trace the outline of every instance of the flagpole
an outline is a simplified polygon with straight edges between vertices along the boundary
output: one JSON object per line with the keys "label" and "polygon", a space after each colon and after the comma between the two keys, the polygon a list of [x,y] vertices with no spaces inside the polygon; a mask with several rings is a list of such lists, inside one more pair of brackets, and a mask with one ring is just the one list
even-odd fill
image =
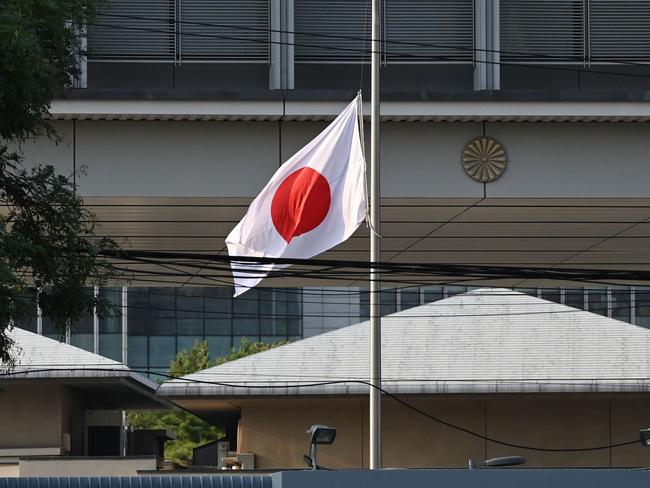
{"label": "flagpole", "polygon": [[[381,260],[379,233],[380,229],[380,193],[379,152],[379,72],[381,46],[381,0],[372,0],[371,65],[371,147],[370,170],[370,214],[371,226],[370,259],[375,264]],[[380,469],[382,464],[381,447],[381,394],[377,387],[381,387],[381,328],[380,305],[380,277],[379,270],[372,267],[370,274],[370,381],[369,416],[369,469]]]}

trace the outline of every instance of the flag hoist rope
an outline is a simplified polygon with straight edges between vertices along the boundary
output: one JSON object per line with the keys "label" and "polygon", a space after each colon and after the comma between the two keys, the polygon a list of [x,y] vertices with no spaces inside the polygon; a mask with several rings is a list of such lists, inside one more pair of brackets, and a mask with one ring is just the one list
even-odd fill
{"label": "flag hoist rope", "polygon": [[[371,141],[370,174],[370,222],[371,226],[370,239],[370,259],[373,264],[381,261],[380,248],[380,212],[379,137],[380,133],[379,126],[379,75],[381,44],[381,0],[372,0],[371,65]],[[380,270],[373,267],[370,273],[370,366],[369,376],[370,382],[373,387],[369,389],[369,469],[380,469],[382,464],[381,447],[381,330],[380,303]]]}

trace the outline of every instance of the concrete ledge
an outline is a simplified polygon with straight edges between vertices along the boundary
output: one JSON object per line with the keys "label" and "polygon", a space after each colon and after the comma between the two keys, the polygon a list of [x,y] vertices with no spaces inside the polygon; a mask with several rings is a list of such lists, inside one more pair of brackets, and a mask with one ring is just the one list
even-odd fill
{"label": "concrete ledge", "polygon": [[355,488],[359,487],[390,488],[398,487],[409,488],[522,488],[604,488],[641,487],[650,486],[650,470],[618,469],[459,469],[402,470],[390,470],[292,471],[277,472],[271,475],[273,488]]}

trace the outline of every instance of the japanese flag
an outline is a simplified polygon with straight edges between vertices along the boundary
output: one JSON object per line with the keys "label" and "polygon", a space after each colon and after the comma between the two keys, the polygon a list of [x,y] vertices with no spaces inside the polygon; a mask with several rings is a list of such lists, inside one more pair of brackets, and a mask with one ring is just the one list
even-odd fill
{"label": "japanese flag", "polygon": [[[367,211],[365,179],[365,164],[359,131],[357,98],[322,132],[281,166],[251,204],[245,216],[226,238],[229,255],[233,258],[238,256],[307,259],[325,251],[348,239],[365,219]],[[250,263],[231,261],[236,297],[255,286],[272,270],[282,268],[278,265]]]}

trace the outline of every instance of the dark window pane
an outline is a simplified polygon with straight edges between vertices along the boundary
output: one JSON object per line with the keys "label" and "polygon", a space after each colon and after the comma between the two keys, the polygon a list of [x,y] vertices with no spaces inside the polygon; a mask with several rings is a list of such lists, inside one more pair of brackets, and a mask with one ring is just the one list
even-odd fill
{"label": "dark window pane", "polygon": [[93,334],[85,334],[71,333],[70,344],[76,347],[78,347],[87,351],[94,352],[94,339]]}
{"label": "dark window pane", "polygon": [[143,336],[128,336],[128,366],[133,367],[147,368],[148,364],[148,348],[147,337]]}
{"label": "dark window pane", "polygon": [[400,309],[405,310],[420,305],[420,292],[419,288],[411,288],[407,289],[402,289],[400,292]]}
{"label": "dark window pane", "polygon": [[612,318],[630,323],[631,322],[630,291],[629,289],[615,289],[611,291],[611,300]]}
{"label": "dark window pane", "polygon": [[[215,319],[207,318],[205,321],[205,335],[230,335],[232,332],[232,326],[230,318],[226,319]],[[210,315],[207,316],[210,317]]]}
{"label": "dark window pane", "polygon": [[230,351],[232,347],[232,341],[231,336],[207,336],[206,338],[210,355],[211,360],[215,361],[214,360],[220,357],[227,355]]}
{"label": "dark window pane", "polygon": [[160,368],[163,367],[168,367],[176,355],[176,344],[175,337],[171,336],[156,336],[152,337],[149,337],[149,366],[153,368],[156,367]]}
{"label": "dark window pane", "polygon": [[147,288],[128,288],[128,308],[127,312],[128,318],[128,335],[147,335],[149,328],[149,292]]}
{"label": "dark window pane", "polygon": [[105,357],[118,361],[122,361],[122,338],[121,334],[99,334],[99,354]]}
{"label": "dark window pane", "polygon": [[381,291],[380,296],[380,315],[383,316],[391,314],[396,312],[397,310],[396,290],[385,290]]}
{"label": "dark window pane", "polygon": [[529,295],[535,297],[537,297],[537,288],[515,288],[515,291]]}
{"label": "dark window pane", "polygon": [[457,286],[446,287],[448,297],[451,297],[460,294],[464,293],[467,291],[467,287]]}
{"label": "dark window pane", "polygon": [[234,317],[233,326],[234,334],[239,335],[250,335],[259,336],[259,290],[249,290],[245,295],[233,300],[233,313]]}
{"label": "dark window pane", "polygon": [[559,289],[555,288],[550,288],[548,289],[541,289],[541,298],[549,301],[557,303],[561,303],[561,293]]}
{"label": "dark window pane", "polygon": [[360,300],[360,320],[369,320],[369,306],[370,294],[368,289],[362,288],[361,287],[359,296]]}
{"label": "dark window pane", "polygon": [[35,333],[37,330],[37,307],[32,295],[32,291],[26,292],[24,297],[20,297],[16,300],[19,302],[18,306],[20,317],[15,321],[15,325],[20,328]]}
{"label": "dark window pane", "polygon": [[287,323],[288,325],[287,334],[291,336],[298,336],[302,337],[302,320],[300,319],[289,319]]}
{"label": "dark window pane", "polygon": [[199,342],[203,341],[203,336],[177,336],[177,351],[179,352],[185,350],[191,349]]}
{"label": "dark window pane", "polygon": [[608,315],[607,304],[607,289],[587,289],[587,298],[588,310],[594,313],[606,316]]}
{"label": "dark window pane", "polygon": [[185,335],[198,334],[203,335],[203,305],[204,301],[203,294],[203,288],[193,287],[179,288],[177,291],[176,303],[177,311],[177,333]]}
{"label": "dark window pane", "polygon": [[444,296],[442,287],[425,287],[424,292],[424,303],[428,303],[436,301],[441,300]]}
{"label": "dark window pane", "polygon": [[566,289],[564,293],[565,297],[565,305],[575,308],[584,309],[584,298],[583,289]]}
{"label": "dark window pane", "polygon": [[111,308],[105,316],[99,318],[99,329],[100,333],[117,333],[121,332],[121,325],[122,321],[121,312],[122,290],[119,288],[103,288],[99,290],[99,297],[113,304]]}
{"label": "dark window pane", "polygon": [[635,291],[635,323],[646,328],[650,328],[650,288],[646,287],[637,287]]}

